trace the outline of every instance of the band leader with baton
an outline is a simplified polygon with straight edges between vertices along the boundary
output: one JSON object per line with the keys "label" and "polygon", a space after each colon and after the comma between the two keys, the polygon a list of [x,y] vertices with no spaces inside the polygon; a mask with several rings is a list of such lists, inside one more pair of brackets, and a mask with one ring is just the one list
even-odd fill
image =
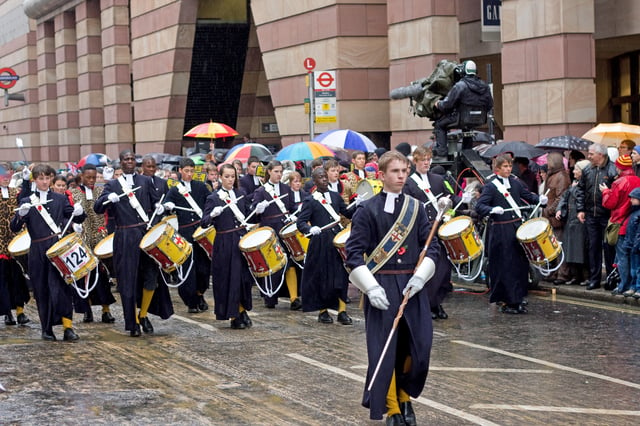
{"label": "band leader with baton", "polygon": [[[439,249],[436,237],[425,248],[432,226],[420,201],[401,193],[408,177],[409,162],[400,152],[391,151],[384,154],[379,161],[380,177],[384,185],[382,192],[358,206],[352,220],[352,230],[346,245],[347,257],[346,265],[351,269],[349,280],[367,296],[364,305],[369,363],[362,404],[370,410],[370,419],[379,420],[386,414],[388,419],[387,424],[417,424],[409,397],[418,398],[424,387],[428,371],[433,329],[427,292],[421,291],[426,281],[433,276]],[[396,316],[403,301],[404,293],[409,294],[409,299],[404,310],[404,314],[397,324],[397,333],[392,333]],[[387,337],[392,334],[386,354],[382,356]],[[375,381],[371,380],[381,357],[382,359]],[[418,261],[422,250],[426,250],[424,259],[418,266]]]}

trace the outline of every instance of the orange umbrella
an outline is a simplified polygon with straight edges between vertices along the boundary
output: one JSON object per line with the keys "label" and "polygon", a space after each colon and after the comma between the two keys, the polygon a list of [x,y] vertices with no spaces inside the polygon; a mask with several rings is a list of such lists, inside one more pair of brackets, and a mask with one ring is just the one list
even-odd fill
{"label": "orange umbrella", "polygon": [[237,131],[226,124],[214,122],[210,121],[212,122],[207,123],[203,123],[196,126],[183,135],[185,136],[199,138],[207,138],[211,139],[235,136],[239,134]]}
{"label": "orange umbrella", "polygon": [[619,122],[620,123],[601,123],[591,129],[581,136],[582,138],[608,146],[617,147],[622,140],[626,139],[630,139],[638,144],[640,141],[640,126],[623,123]]}

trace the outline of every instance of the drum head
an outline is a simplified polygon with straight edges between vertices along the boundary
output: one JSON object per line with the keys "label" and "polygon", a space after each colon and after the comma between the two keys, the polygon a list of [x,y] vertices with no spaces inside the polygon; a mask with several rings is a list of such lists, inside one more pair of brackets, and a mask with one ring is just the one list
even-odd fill
{"label": "drum head", "polygon": [[533,239],[540,235],[544,234],[549,226],[548,220],[544,218],[536,218],[527,221],[519,227],[516,233],[517,239],[522,241],[529,240]]}
{"label": "drum head", "polygon": [[47,250],[46,255],[49,257],[56,254],[59,250],[64,251],[71,247],[76,243],[81,241],[80,235],[76,233],[73,233],[66,236],[58,241]]}
{"label": "drum head", "polygon": [[282,236],[287,236],[293,234],[295,234],[297,230],[297,226],[295,222],[289,224],[285,226],[281,229],[280,234]]}
{"label": "drum head", "polygon": [[179,224],[178,219],[176,214],[171,214],[173,215],[166,216],[160,221],[163,222],[167,223],[171,226],[176,230],[178,230],[179,226]]}
{"label": "drum head", "polygon": [[355,188],[355,192],[361,197],[365,199],[368,199],[379,193],[382,188],[381,182],[374,179],[364,179],[359,182]]}
{"label": "drum head", "polygon": [[114,234],[112,233],[97,243],[94,249],[94,254],[99,257],[104,257],[113,254],[113,246]]}
{"label": "drum head", "polygon": [[266,242],[275,237],[275,233],[272,228],[266,227],[261,227],[252,231],[251,231],[241,238],[239,242],[239,249],[250,249],[261,246]]}
{"label": "drum head", "polygon": [[144,249],[151,246],[160,239],[164,232],[168,224],[164,222],[160,222],[149,230],[143,237],[140,243],[140,248]]}
{"label": "drum head", "polygon": [[346,228],[338,233],[334,238],[334,244],[339,245],[345,245],[350,235],[350,228]]}
{"label": "drum head", "polygon": [[449,221],[441,226],[438,231],[439,236],[445,238],[460,235],[464,230],[468,228],[472,225],[472,221],[470,217],[466,216],[460,216]]}
{"label": "drum head", "polygon": [[30,235],[26,229],[22,231],[11,240],[8,246],[8,251],[11,255],[16,256],[22,255],[28,252],[30,248],[31,240]]}

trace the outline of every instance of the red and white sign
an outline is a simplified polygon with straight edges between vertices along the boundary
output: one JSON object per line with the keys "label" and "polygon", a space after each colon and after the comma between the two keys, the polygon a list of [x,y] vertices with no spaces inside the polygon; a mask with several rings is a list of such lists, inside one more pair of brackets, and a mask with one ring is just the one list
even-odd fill
{"label": "red and white sign", "polygon": [[315,90],[336,90],[336,71],[322,71],[314,73],[315,83]]}
{"label": "red and white sign", "polygon": [[19,77],[15,71],[11,68],[0,68],[0,88],[6,89],[10,89],[16,84]]}
{"label": "red and white sign", "polygon": [[304,68],[309,71],[313,71],[314,70],[316,65],[316,61],[313,58],[309,57],[307,59],[306,57],[303,63]]}

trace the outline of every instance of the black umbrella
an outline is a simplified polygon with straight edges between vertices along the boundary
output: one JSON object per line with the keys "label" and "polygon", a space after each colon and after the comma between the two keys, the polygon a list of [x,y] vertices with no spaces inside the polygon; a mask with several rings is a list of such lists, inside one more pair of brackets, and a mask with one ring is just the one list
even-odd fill
{"label": "black umbrella", "polygon": [[543,139],[535,146],[541,148],[554,149],[569,150],[586,151],[593,142],[589,140],[574,136],[570,135],[564,135],[560,136],[556,136]]}
{"label": "black umbrella", "polygon": [[483,157],[492,158],[498,155],[506,153],[511,153],[515,157],[524,157],[530,159],[546,154],[544,150],[535,147],[523,141],[511,141],[509,142],[503,142],[490,146],[485,152],[481,154]]}

